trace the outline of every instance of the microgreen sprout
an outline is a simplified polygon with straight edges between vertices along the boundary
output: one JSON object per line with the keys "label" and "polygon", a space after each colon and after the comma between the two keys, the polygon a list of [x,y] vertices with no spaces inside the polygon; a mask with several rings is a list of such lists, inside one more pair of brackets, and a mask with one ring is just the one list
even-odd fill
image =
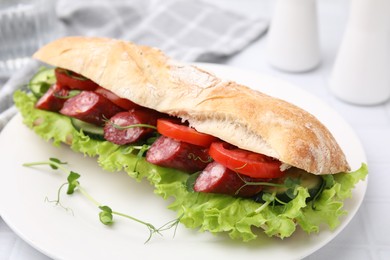
{"label": "microgreen sprout", "polygon": [[198,160],[204,163],[207,163],[212,162],[213,159],[209,156],[208,157],[206,160],[203,159],[199,156],[198,156],[193,153],[189,153],[188,155],[188,159],[196,161]]}
{"label": "microgreen sprout", "polygon": [[102,223],[106,225],[109,225],[113,223],[113,218],[112,209],[110,207],[106,206],[99,206],[99,208],[101,211],[99,213],[99,218]]}
{"label": "microgreen sprout", "polygon": [[44,165],[48,165],[53,169],[55,170],[60,169],[67,173],[68,169],[62,166],[67,164],[67,162],[63,162],[56,158],[49,158],[49,161],[35,162],[28,163],[24,163],[23,166],[29,167],[33,166]]}
{"label": "microgreen sprout", "polygon": [[112,122],[111,120],[108,120],[109,124],[110,124],[115,128],[121,130],[123,130],[133,128],[150,128],[155,130],[157,129],[156,126],[151,125],[147,124],[135,124],[123,126],[121,126]]}
{"label": "microgreen sprout", "polygon": [[[137,169],[138,164],[141,159],[144,155],[149,149],[151,145],[144,144],[144,145],[135,146],[131,146],[131,151],[138,150],[137,156],[137,160],[135,162],[132,172],[138,174]],[[126,152],[127,154],[129,150],[127,150]]]}
{"label": "microgreen sprout", "polygon": [[264,186],[281,187],[287,187],[283,184],[267,182],[250,182],[244,179],[241,175],[237,173],[237,175],[244,183],[235,193],[235,195],[239,194],[239,193],[244,187],[249,186],[260,186],[258,185]]}
{"label": "microgreen sprout", "polygon": [[[61,185],[58,190],[57,195],[57,199],[52,201],[46,199],[46,201],[53,202],[62,207],[68,211],[69,209],[62,206],[60,202],[60,194],[62,189],[67,185],[67,189],[66,193],[69,195],[73,194],[76,191],[78,191],[96,206],[97,206],[99,210],[99,221],[105,225],[112,225],[114,222],[114,215],[129,219],[138,223],[145,225],[149,231],[149,235],[145,243],[149,242],[153,235],[156,234],[162,235],[162,232],[170,229],[175,227],[174,234],[175,235],[177,227],[180,221],[180,217],[170,221],[158,228],[151,224],[129,215],[112,210],[109,206],[101,204],[90,195],[81,185],[79,181],[81,175],[73,171],[69,170],[62,165],[67,164],[67,163],[55,158],[50,158],[49,161],[26,163],[22,165],[28,167],[40,165],[48,165],[54,170],[59,169],[68,174],[67,178],[67,182]],[[141,156],[145,152],[146,146],[140,149],[139,156]]]}
{"label": "microgreen sprout", "polygon": [[240,170],[246,167],[247,165],[247,163],[244,163],[242,166],[234,168],[236,170]]}
{"label": "microgreen sprout", "polygon": [[274,202],[276,197],[276,192],[275,192],[271,194],[267,193],[263,194],[262,198],[265,202],[258,208],[254,211],[254,214],[258,214],[259,213],[270,204]]}
{"label": "microgreen sprout", "polygon": [[[261,182],[251,182],[244,179],[241,175],[237,173],[237,176],[245,183],[235,192],[236,196],[241,190],[242,189],[247,186],[255,186],[255,185],[275,187],[286,188],[285,193],[290,199],[294,199],[296,197],[297,193],[297,188],[298,188],[300,184],[300,179],[286,178],[283,183]],[[271,204],[272,204],[274,207],[276,203],[282,205],[286,205],[287,203],[281,200],[276,196],[276,192],[270,193],[264,192],[261,196],[261,200],[264,202],[262,206],[258,209],[256,210],[257,214],[259,212],[264,208]]]}
{"label": "microgreen sprout", "polygon": [[61,192],[62,190],[68,183],[63,183],[59,188],[57,192],[57,198],[55,200],[51,200],[47,197],[45,197],[45,202],[54,203],[55,203],[56,206],[60,206],[61,207],[67,211],[70,211],[74,216],[73,210],[71,208],[63,206],[63,205],[60,201]]}
{"label": "microgreen sprout", "polygon": [[157,127],[153,125],[147,124],[134,124],[122,126],[114,123],[113,121],[103,115],[103,119],[105,123],[112,125],[113,127],[117,129],[122,130],[133,128],[150,128],[156,130],[157,130]]}
{"label": "microgreen sprout", "polygon": [[147,145],[145,144],[143,145],[135,148],[139,150],[138,154],[136,155],[139,157],[144,157],[142,156],[146,153],[145,152],[149,150],[150,146],[151,145]]}
{"label": "microgreen sprout", "polygon": [[81,177],[80,174],[76,173],[77,172],[70,171],[68,177],[67,176],[68,185],[67,194],[69,195],[73,194],[75,190],[80,184],[78,181],[79,178]]}

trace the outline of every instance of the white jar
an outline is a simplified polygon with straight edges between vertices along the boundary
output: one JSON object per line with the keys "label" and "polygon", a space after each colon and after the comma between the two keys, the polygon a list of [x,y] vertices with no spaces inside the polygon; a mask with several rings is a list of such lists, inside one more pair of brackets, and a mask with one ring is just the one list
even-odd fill
{"label": "white jar", "polygon": [[320,48],[318,31],[317,10],[317,5],[316,0],[278,0],[276,3],[267,38],[267,50],[268,60],[271,65],[278,69],[290,72],[302,72],[310,70],[316,67],[320,62]]}
{"label": "white jar", "polygon": [[336,59],[329,83],[331,92],[340,99],[347,102],[360,105],[373,105],[382,103],[390,98],[390,0],[351,0],[350,4],[350,14],[346,29]]}

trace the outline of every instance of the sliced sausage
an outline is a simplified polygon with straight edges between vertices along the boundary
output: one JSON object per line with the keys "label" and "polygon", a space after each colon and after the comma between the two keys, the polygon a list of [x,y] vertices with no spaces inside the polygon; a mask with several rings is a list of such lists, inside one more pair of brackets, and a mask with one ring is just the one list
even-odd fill
{"label": "sliced sausage", "polygon": [[37,102],[35,105],[36,108],[49,111],[58,112],[63,106],[69,93],[69,89],[65,87],[61,87],[61,86],[57,84],[53,84],[47,91]]}
{"label": "sliced sausage", "polygon": [[245,184],[244,180],[247,182],[258,182],[262,180],[258,179],[254,179],[247,176],[241,175],[227,168],[221,164],[216,161],[209,163],[196,180],[194,187],[194,191],[198,192],[213,193],[225,194],[234,196],[245,197],[249,197],[253,196],[258,193],[262,190],[262,186],[258,185],[250,185],[244,186]]}
{"label": "sliced sausage", "polygon": [[73,97],[68,99],[64,104],[63,108],[59,112],[67,116],[73,117],[86,122],[96,125],[104,125],[105,120],[124,110],[114,104],[106,98],[94,92],[90,91],[82,91],[81,93]]}
{"label": "sliced sausage", "polygon": [[104,138],[109,141],[119,145],[134,143],[145,138],[154,131],[154,129],[145,127],[130,127],[137,124],[144,124],[149,125],[156,126],[157,114],[152,111],[145,109],[140,109],[136,110],[134,109],[132,110],[118,113],[112,117],[106,123],[104,127]]}
{"label": "sliced sausage", "polygon": [[155,141],[148,151],[146,155],[146,160],[151,163],[160,166],[178,169],[189,173],[193,173],[204,169],[207,165],[210,160],[207,149],[202,147],[183,142],[178,141],[169,137],[161,136]]}

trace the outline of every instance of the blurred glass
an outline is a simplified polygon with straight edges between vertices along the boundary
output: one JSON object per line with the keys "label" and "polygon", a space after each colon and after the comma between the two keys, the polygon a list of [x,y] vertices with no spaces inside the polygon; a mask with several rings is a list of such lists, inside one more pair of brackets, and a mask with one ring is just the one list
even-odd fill
{"label": "blurred glass", "polygon": [[27,63],[35,51],[46,43],[60,36],[60,31],[59,22],[57,18],[55,10],[56,0],[0,0],[0,77],[8,77]]}

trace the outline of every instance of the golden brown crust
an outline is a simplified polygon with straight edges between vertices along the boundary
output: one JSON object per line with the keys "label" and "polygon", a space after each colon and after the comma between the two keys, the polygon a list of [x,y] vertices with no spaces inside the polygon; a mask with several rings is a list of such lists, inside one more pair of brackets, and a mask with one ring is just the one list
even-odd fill
{"label": "golden brown crust", "polygon": [[103,38],[69,37],[57,40],[44,47],[34,54],[35,58],[51,65],[71,70],[85,76],[122,97],[127,98],[140,105],[183,118],[199,131],[217,136],[226,141],[242,148],[274,157],[285,163],[305,170],[315,174],[331,174],[350,170],[349,166],[342,151],[329,131],[313,116],[307,112],[289,103],[269,96],[234,82],[221,79],[208,72],[193,66],[181,64],[167,57],[157,49],[118,40]]}

